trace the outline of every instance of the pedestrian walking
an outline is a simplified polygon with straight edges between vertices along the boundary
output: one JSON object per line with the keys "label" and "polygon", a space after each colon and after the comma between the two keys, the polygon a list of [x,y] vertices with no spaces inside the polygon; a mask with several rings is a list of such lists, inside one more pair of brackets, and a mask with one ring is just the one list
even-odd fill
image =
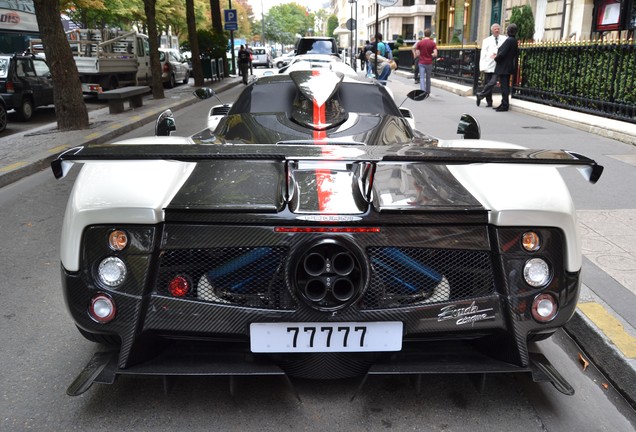
{"label": "pedestrian walking", "polygon": [[243,84],[248,84],[248,71],[250,62],[249,59],[249,53],[242,44],[238,52],[238,64],[240,72],[242,76]]}
{"label": "pedestrian walking", "polygon": [[424,38],[417,42],[412,48],[413,58],[419,58],[418,64],[420,83],[420,89],[430,94],[431,88],[431,79],[433,59],[437,57],[437,47],[435,41],[431,37],[431,30],[427,27],[424,31]]}
{"label": "pedestrian walking", "polygon": [[494,59],[500,46],[501,46],[507,37],[500,34],[500,25],[496,23],[491,25],[491,35],[485,38],[482,42],[480,60],[480,71],[484,73],[484,86],[481,92],[476,94],[476,104],[480,107],[481,100],[485,98],[487,103],[487,107],[493,107],[492,92],[498,80],[498,76],[495,72],[496,63]]}
{"label": "pedestrian walking", "polygon": [[253,53],[251,47],[249,47],[246,43],[245,48],[249,54],[249,67],[250,75],[253,75],[253,63],[252,65],[253,57]]}

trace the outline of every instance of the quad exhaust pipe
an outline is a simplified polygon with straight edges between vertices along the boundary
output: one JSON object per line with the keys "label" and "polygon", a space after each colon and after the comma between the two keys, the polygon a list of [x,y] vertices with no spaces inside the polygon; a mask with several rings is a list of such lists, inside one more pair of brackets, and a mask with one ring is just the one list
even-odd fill
{"label": "quad exhaust pipe", "polygon": [[308,249],[302,250],[296,265],[296,288],[301,297],[310,307],[321,310],[333,310],[342,308],[355,301],[362,292],[368,272],[365,265],[363,255],[353,247],[340,242],[328,240],[314,245]]}

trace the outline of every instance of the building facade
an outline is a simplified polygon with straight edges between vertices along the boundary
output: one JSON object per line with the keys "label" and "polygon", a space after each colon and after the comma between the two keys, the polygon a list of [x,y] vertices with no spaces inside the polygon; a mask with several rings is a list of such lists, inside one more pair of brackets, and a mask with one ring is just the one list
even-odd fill
{"label": "building facade", "polygon": [[[505,28],[509,21],[513,6],[531,5],[535,22],[534,41],[565,40],[574,41],[604,37],[633,37],[636,26],[636,0],[396,0],[392,6],[381,6],[374,0],[332,0],[331,6],[341,26],[334,32],[340,46],[347,49],[353,46],[357,50],[378,31],[383,34],[385,41],[395,40],[399,36],[408,41],[421,38],[425,28],[431,28],[434,37],[439,45],[455,44],[468,45],[480,44],[482,40],[490,34],[490,26],[497,22]],[[349,30],[347,20],[355,20],[357,29]],[[387,0],[380,3],[390,4],[392,0]]]}

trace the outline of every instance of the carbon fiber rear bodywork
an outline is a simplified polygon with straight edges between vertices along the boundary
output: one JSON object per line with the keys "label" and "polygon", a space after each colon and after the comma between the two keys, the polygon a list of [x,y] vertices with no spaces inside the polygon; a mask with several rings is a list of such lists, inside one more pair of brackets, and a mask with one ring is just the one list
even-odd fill
{"label": "carbon fiber rear bodywork", "polygon": [[[530,315],[531,303],[538,291],[529,289],[520,277],[527,254],[518,244],[525,227],[495,229],[484,224],[404,225],[384,226],[379,232],[342,234],[278,233],[270,226],[195,225],[170,223],[158,226],[96,226],[86,230],[84,271],[78,274],[65,273],[65,297],[75,320],[86,332],[115,334],[122,340],[116,367],[128,371],[168,354],[176,346],[183,350],[184,340],[194,344],[193,353],[223,362],[228,353],[235,355],[226,365],[253,365],[255,372],[264,364],[274,365],[291,375],[318,378],[336,378],[366,374],[376,364],[401,364],[401,355],[408,359],[407,364],[425,364],[428,357],[442,347],[453,352],[469,352],[523,371],[531,366],[526,341],[535,333],[553,331],[567,321],[573,313],[578,293],[578,275],[557,270],[562,267],[562,234],[556,229],[543,229],[540,233],[547,243],[541,256],[555,265],[555,276],[546,290],[558,297],[560,314],[548,325],[536,323]],[[403,353],[251,354],[248,329],[253,322],[290,322],[360,322],[399,321],[404,323]],[[105,240],[114,227],[132,233],[138,246],[120,255],[129,264],[130,276],[121,288],[109,290],[94,281],[95,265],[108,251]],[[307,293],[306,257],[321,253],[327,261],[340,254],[352,254],[343,274],[351,293],[343,297],[333,296],[334,285],[326,288],[326,295],[313,297]],[[117,305],[117,319],[107,325],[99,324],[90,318],[85,307],[96,293],[107,293]],[[172,297],[167,288],[170,278],[179,275],[192,281],[193,290],[181,298]],[[314,273],[319,280],[338,274],[324,269]]]}

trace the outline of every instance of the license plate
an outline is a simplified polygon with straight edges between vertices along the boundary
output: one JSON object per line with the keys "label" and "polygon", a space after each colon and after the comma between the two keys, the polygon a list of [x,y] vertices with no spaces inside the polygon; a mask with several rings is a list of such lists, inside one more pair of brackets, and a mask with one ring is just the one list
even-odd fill
{"label": "license plate", "polygon": [[251,351],[259,353],[321,352],[373,352],[400,351],[402,346],[402,338],[403,326],[402,322],[313,322],[309,323],[251,323],[250,328]]}

